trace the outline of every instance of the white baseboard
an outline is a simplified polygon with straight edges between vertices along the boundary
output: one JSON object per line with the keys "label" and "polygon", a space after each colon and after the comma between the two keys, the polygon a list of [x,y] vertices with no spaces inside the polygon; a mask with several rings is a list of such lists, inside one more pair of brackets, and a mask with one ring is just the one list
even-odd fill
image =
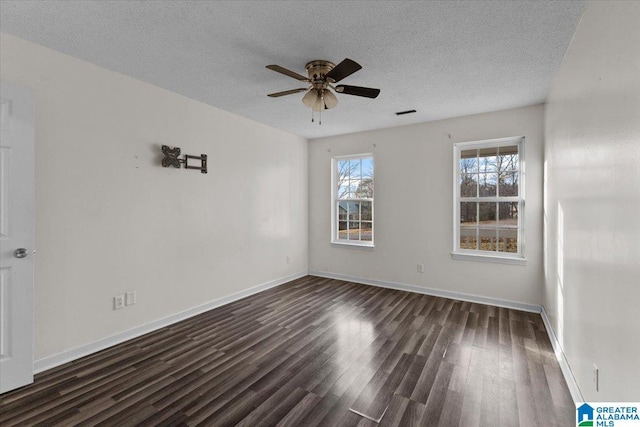
{"label": "white baseboard", "polygon": [[428,295],[448,298],[513,309],[536,313],[541,313],[541,306],[537,305],[470,294],[431,288],[423,287],[415,285],[384,281],[353,276],[316,271],[309,271],[309,275],[347,281],[369,285],[393,289]]}
{"label": "white baseboard", "polygon": [[428,288],[418,286],[318,271],[305,271],[264,283],[236,293],[175,314],[72,349],[36,360],[34,364],[34,373],[39,373],[91,354],[189,318],[210,310],[308,275],[316,276],[411,292],[460,300],[508,308],[536,313],[540,313],[564,377],[574,402],[582,402],[583,398],[565,356],[552,328],[544,307],[537,305],[438,289]]}
{"label": "white baseboard", "polygon": [[584,399],[574,377],[565,355],[552,327],[543,305],[542,307],[541,314],[545,327],[546,328],[557,359],[570,392],[574,403],[583,402]]}
{"label": "white baseboard", "polygon": [[122,332],[90,343],[49,356],[34,361],[34,373],[39,373],[102,350],[186,319],[210,310],[291,281],[307,275],[305,271],[264,283],[233,294],[175,314]]}

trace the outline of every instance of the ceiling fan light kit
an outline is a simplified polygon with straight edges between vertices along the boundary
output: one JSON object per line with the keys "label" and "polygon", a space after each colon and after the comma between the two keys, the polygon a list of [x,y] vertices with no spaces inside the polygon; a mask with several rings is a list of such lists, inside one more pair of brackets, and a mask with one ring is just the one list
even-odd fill
{"label": "ceiling fan light kit", "polygon": [[317,111],[320,115],[319,125],[321,122],[321,114],[323,110],[333,108],[338,105],[338,100],[333,92],[370,98],[376,98],[381,90],[364,87],[343,85],[333,86],[333,84],[338,82],[361,69],[362,67],[354,61],[347,58],[337,65],[327,60],[316,60],[308,62],[305,66],[308,78],[278,65],[268,65],[267,68],[309,84],[308,88],[300,88],[269,94],[268,97],[278,97],[306,91],[302,99],[303,104],[312,109],[312,123],[314,120],[313,113]]}

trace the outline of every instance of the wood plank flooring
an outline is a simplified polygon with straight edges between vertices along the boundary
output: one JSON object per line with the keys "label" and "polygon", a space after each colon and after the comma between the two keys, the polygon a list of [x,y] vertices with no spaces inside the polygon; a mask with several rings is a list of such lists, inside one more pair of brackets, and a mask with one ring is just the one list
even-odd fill
{"label": "wood plank flooring", "polygon": [[34,384],[0,396],[0,423],[3,427],[40,425],[53,426],[306,426],[534,426],[573,426],[575,409],[539,315],[502,308],[309,276],[230,304],[37,375]]}

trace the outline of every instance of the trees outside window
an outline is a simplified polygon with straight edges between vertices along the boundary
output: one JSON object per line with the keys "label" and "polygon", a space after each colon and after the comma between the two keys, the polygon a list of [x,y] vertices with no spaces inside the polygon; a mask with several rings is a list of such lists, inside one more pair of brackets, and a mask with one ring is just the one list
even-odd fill
{"label": "trees outside window", "polygon": [[374,225],[373,214],[374,187],[373,162],[373,156],[369,154],[352,156],[338,157],[333,159],[333,204],[334,208],[332,238],[333,243],[346,243],[367,246],[373,246]]}
{"label": "trees outside window", "polygon": [[455,212],[454,223],[454,253],[470,253],[501,257],[523,257],[523,224],[524,190],[522,182],[524,175],[523,149],[524,137],[454,144],[454,208]]}

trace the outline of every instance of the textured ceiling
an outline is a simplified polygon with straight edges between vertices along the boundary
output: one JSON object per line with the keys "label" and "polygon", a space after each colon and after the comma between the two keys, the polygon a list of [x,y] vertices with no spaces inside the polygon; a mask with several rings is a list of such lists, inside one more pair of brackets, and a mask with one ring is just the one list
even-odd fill
{"label": "textured ceiling", "polygon": [[[4,1],[0,2],[0,30],[170,90],[225,110],[307,138],[314,138],[511,108],[543,102],[585,6],[582,1],[496,2],[461,2],[255,1]],[[301,87],[300,82],[264,68],[269,64],[277,64],[303,74],[306,62],[315,59],[326,59],[337,63],[347,57],[361,64],[363,69],[343,80],[343,84],[381,88],[381,93],[377,100],[338,94],[339,106],[324,112],[322,126],[310,122],[312,112],[301,103],[302,93],[276,98],[267,98],[268,93]],[[398,117],[393,113],[416,108],[417,113]]]}

